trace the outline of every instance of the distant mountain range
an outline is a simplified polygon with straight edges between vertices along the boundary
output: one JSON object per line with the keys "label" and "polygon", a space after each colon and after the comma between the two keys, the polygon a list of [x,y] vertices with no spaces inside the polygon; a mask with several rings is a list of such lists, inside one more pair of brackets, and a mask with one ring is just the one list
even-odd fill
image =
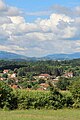
{"label": "distant mountain range", "polygon": [[13,53],[10,52],[0,51],[0,59],[27,59],[27,57],[25,57],[25,56]]}
{"label": "distant mountain range", "polygon": [[9,52],[1,51],[0,52],[0,59],[9,60],[26,60],[30,61],[43,60],[65,60],[76,59],[80,58],[80,52],[69,54],[55,54],[49,55],[42,57],[39,58],[35,57],[28,57],[21,55]]}
{"label": "distant mountain range", "polygon": [[56,54],[48,55],[42,58],[45,58],[43,59],[54,60],[63,60],[76,59],[80,58],[80,52],[76,52],[78,53],[66,54]]}

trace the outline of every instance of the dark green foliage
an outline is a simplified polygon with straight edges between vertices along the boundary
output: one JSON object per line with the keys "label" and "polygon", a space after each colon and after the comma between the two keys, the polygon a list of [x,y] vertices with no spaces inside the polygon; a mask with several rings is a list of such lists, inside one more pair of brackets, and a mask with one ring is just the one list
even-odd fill
{"label": "dark green foliage", "polygon": [[55,109],[59,109],[63,107],[62,103],[61,103],[63,95],[62,97],[62,95],[57,89],[53,88],[52,92],[51,90],[50,103],[52,108]]}
{"label": "dark green foliage", "polygon": [[[62,107],[60,101],[60,94],[59,93],[55,92],[55,94],[48,92],[43,92],[35,91],[29,92],[31,91],[18,91],[17,95],[18,93],[17,97],[18,95],[18,109],[26,109],[33,108],[37,109],[46,108],[51,109],[49,108],[53,109],[57,109]],[[56,94],[57,93],[57,96]]]}
{"label": "dark green foliage", "polygon": [[54,75],[57,76],[61,76],[61,72],[62,72],[59,68],[55,68],[54,71]]}
{"label": "dark green foliage", "polygon": [[27,72],[26,76],[30,82],[31,81],[35,79],[32,77],[36,74],[33,72]]}
{"label": "dark green foliage", "polygon": [[13,71],[17,73],[18,73],[19,76],[24,76],[28,74],[26,73],[34,73],[34,75],[38,75],[42,73],[47,73],[51,75],[60,76],[64,74],[64,70],[65,72],[67,71],[71,71],[73,72],[75,76],[80,76],[80,59],[75,59],[77,60],[73,60],[57,61],[49,61],[51,60],[45,61],[33,61],[35,62],[31,61],[26,62],[28,61],[8,61],[0,60],[0,69],[1,71],[5,69],[15,70]]}
{"label": "dark green foliage", "polygon": [[63,95],[62,101],[61,101],[63,106],[66,108],[66,107],[71,108],[73,107],[74,102],[72,96],[72,94],[68,91],[64,91],[66,92],[62,92],[62,97]]}
{"label": "dark green foliage", "polygon": [[45,80],[40,78],[38,81],[39,84],[47,82]]}
{"label": "dark green foliage", "polygon": [[24,68],[20,68],[18,71],[17,75],[22,77],[23,76],[27,75],[26,74],[24,70]]}
{"label": "dark green foliage", "polygon": [[8,78],[8,75],[6,73],[2,75],[2,78]]}
{"label": "dark green foliage", "polygon": [[12,90],[9,86],[4,83],[5,82],[0,81],[0,107],[3,108],[11,108],[12,98],[12,92],[11,94]]}
{"label": "dark green foliage", "polygon": [[49,109],[59,109],[65,107],[71,107],[75,104],[73,104],[74,102],[71,95],[67,94],[65,95],[61,93],[56,89],[52,88],[54,89],[51,89],[51,91],[32,91],[22,90],[16,89],[18,90],[13,90],[8,86],[4,83],[2,82],[0,82],[0,106],[1,108],[16,109],[42,109],[42,108]]}
{"label": "dark green foliage", "polygon": [[78,108],[80,108],[80,79],[79,77],[76,81],[72,82],[72,84],[70,86],[70,91],[72,94],[74,102],[73,107]]}
{"label": "dark green foliage", "polygon": [[67,78],[61,77],[56,85],[57,85],[57,87],[61,90],[67,90],[70,84],[70,80]]}
{"label": "dark green foliage", "polygon": [[14,79],[10,79],[8,78],[5,82],[6,84],[11,85],[16,84],[15,80]]}

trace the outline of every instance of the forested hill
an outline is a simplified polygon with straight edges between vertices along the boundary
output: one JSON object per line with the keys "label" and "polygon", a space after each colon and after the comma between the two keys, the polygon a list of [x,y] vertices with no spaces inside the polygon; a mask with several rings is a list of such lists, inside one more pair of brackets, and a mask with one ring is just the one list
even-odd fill
{"label": "forested hill", "polygon": [[16,59],[14,60],[22,60],[20,59],[24,60],[23,59],[28,61],[32,61],[45,60],[45,61],[48,60],[69,60],[76,59],[80,58],[80,53],[78,52],[79,53],[67,54],[53,54],[41,57],[30,57],[22,55],[9,52],[1,51],[0,52],[0,59],[7,60],[5,59],[10,60]]}
{"label": "forested hill", "polygon": [[6,60],[7,58],[7,60],[14,59],[27,59],[27,57],[25,57],[25,56],[13,53],[10,52],[0,51],[0,59]]}
{"label": "forested hill", "polygon": [[67,54],[54,54],[48,55],[42,58],[49,60],[69,60],[76,59],[80,58],[80,53],[78,51],[77,53]]}

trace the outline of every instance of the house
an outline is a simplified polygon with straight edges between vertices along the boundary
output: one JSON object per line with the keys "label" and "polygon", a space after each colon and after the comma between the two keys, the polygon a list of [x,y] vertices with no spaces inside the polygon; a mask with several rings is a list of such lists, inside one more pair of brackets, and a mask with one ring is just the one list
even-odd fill
{"label": "house", "polygon": [[6,69],[2,72],[5,74],[9,72],[10,71]]}
{"label": "house", "polygon": [[12,85],[11,87],[12,89],[16,89],[20,87],[17,85]]}
{"label": "house", "polygon": [[43,90],[46,90],[49,86],[49,84],[45,83],[41,83],[40,86]]}
{"label": "house", "polygon": [[58,82],[60,77],[58,76],[54,79],[52,79],[52,84],[55,86],[57,82]]}
{"label": "house", "polygon": [[38,91],[43,91],[45,89],[41,88],[37,88]]}
{"label": "house", "polygon": [[68,72],[63,75],[63,76],[67,78],[72,78],[73,76],[73,72]]}
{"label": "house", "polygon": [[11,74],[11,78],[16,78],[16,73],[12,73],[14,74]]}
{"label": "house", "polygon": [[41,74],[40,73],[39,78],[50,78],[50,75],[48,74]]}
{"label": "house", "polygon": [[3,81],[5,79],[1,77],[0,76],[0,80]]}
{"label": "house", "polygon": [[60,77],[58,76],[54,79],[51,80],[57,82],[58,82]]}

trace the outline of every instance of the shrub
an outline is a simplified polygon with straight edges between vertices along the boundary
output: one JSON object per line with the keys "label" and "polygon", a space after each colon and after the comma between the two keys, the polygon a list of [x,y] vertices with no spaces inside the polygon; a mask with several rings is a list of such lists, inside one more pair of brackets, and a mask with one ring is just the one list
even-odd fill
{"label": "shrub", "polygon": [[80,108],[80,79],[75,80],[71,85],[70,88],[69,87],[71,94],[72,92],[73,100],[74,102],[73,107],[78,108]]}
{"label": "shrub", "polygon": [[60,94],[62,93],[60,93],[56,90],[52,91],[53,92],[47,91],[49,92],[43,91],[31,91],[21,90],[17,90],[16,93],[17,99],[18,109],[30,109],[28,108],[40,109],[44,108],[51,109],[49,108],[54,109],[58,109],[63,107],[62,103],[62,99],[64,97]]}
{"label": "shrub", "polygon": [[71,107],[72,109],[74,102],[72,96],[72,94],[68,91],[63,91],[65,92],[61,92],[62,96],[63,96],[62,101],[62,103],[63,107],[67,107],[70,108]]}
{"label": "shrub", "polygon": [[31,91],[21,90],[17,90],[16,93],[17,98],[18,97],[17,101],[18,107],[18,109],[23,109],[36,108],[34,109],[38,108],[37,109],[45,108],[47,104],[49,106],[48,102],[49,103],[48,99],[49,97],[49,92],[35,91]]}
{"label": "shrub", "polygon": [[70,82],[68,78],[61,77],[56,85],[57,85],[57,87],[61,90],[67,90],[67,89],[70,84]]}
{"label": "shrub", "polygon": [[[31,109],[29,108],[34,109],[43,109],[41,108],[49,109],[59,109],[65,107],[70,107],[74,106],[76,107],[80,107],[80,95],[78,95],[79,93],[75,95],[73,94],[75,92],[71,91],[72,93],[72,94],[66,92],[65,94],[61,92],[60,92],[56,89],[51,87],[51,89],[50,89],[51,91],[39,91],[35,90],[29,91],[25,89],[26,90],[19,89],[13,90],[7,85],[5,84],[7,83],[1,82],[0,83],[0,107],[6,109]],[[76,99],[73,99],[74,98]]]}
{"label": "shrub", "polygon": [[0,107],[2,108],[6,107],[5,108],[7,107],[10,108],[11,94],[12,90],[9,86],[4,83],[5,82],[0,81]]}
{"label": "shrub", "polygon": [[50,94],[51,94],[50,97],[51,107],[54,109],[59,109],[63,107],[62,102],[63,95],[62,97],[62,95],[57,89],[53,88],[53,89]]}

